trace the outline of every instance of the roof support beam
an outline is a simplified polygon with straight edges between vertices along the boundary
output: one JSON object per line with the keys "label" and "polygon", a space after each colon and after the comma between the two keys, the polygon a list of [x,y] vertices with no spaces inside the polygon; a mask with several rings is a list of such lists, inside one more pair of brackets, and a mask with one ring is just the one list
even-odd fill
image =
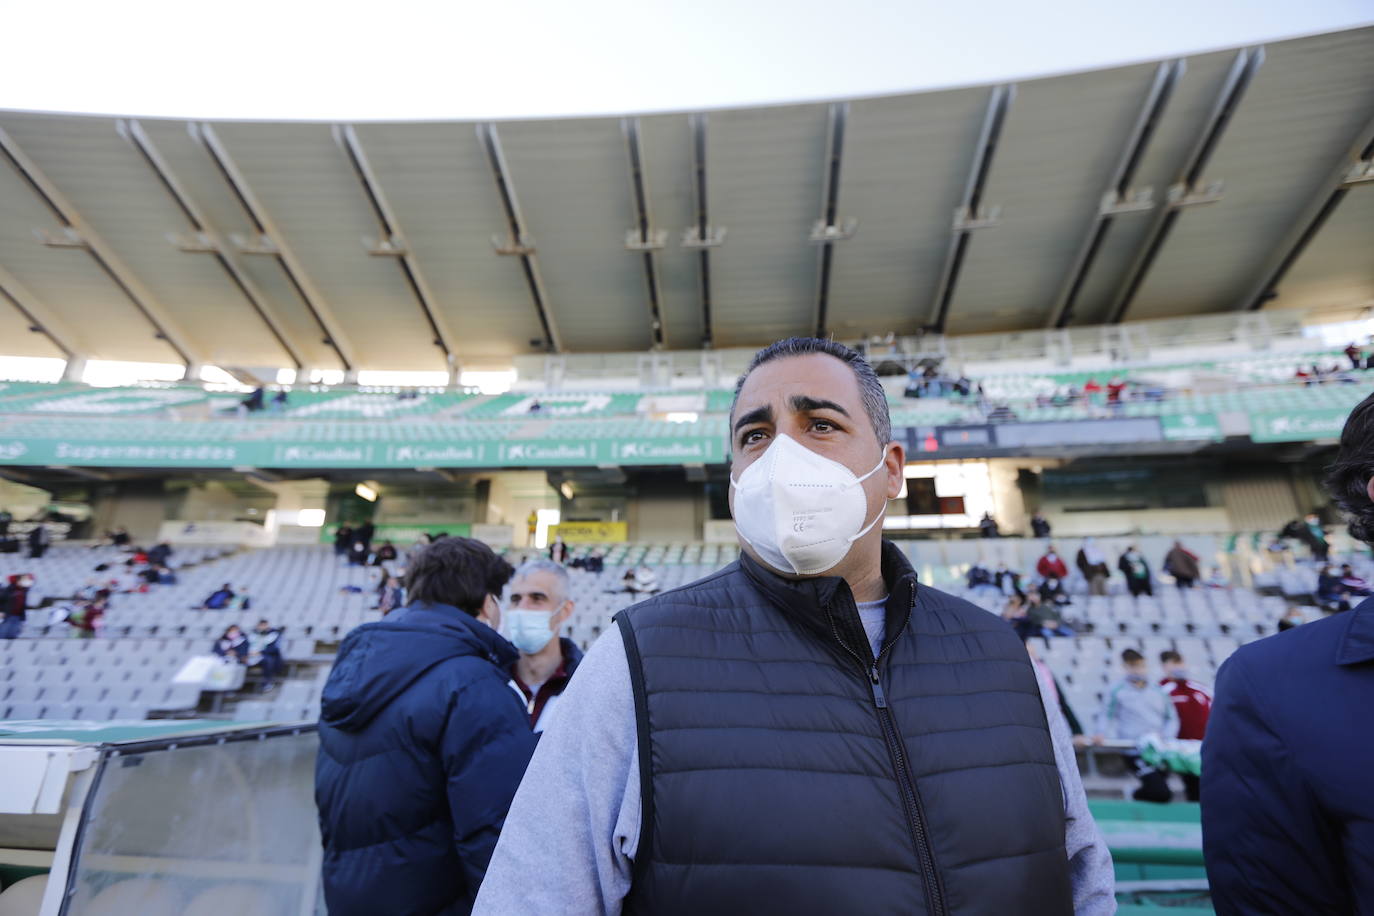
{"label": "roof support beam", "polygon": [[639,118],[627,118],[621,121],[627,147],[635,223],[633,228],[627,233],[626,249],[640,254],[644,267],[648,297],[651,341],[653,349],[662,349],[668,345],[662,315],[662,300],[657,252],[663,248],[667,231],[653,229],[647,187],[646,170],[639,130]]}
{"label": "roof support beam", "polygon": [[494,124],[486,123],[476,125],[478,137],[487,155],[507,221],[508,239],[504,244],[494,239],[497,254],[518,257],[529,289],[532,301],[545,336],[544,341],[547,351],[556,353],[563,352],[561,340],[540,272],[533,240],[527,232],[510,172],[504,156],[498,132]]}
{"label": "roof support beam", "polygon": [[847,103],[833,103],[829,110],[826,151],[821,185],[820,214],[811,234],[810,241],[818,246],[816,300],[814,315],[814,337],[823,338],[828,334],[829,293],[835,241],[851,238],[858,222],[854,220],[846,221],[844,225],[839,225],[837,212],[844,138],[849,107]]}
{"label": "roof support beam", "polygon": [[63,229],[62,235],[47,242],[57,247],[69,247],[83,249],[96,264],[143,316],[153,329],[155,338],[165,341],[189,369],[204,362],[203,356],[191,344],[186,335],[173,325],[165,308],[158,303],[107,243],[82,218],[73,206],[4,130],[0,128],[0,153],[51,212]]}
{"label": "roof support beam", "polygon": [[1201,133],[1180,168],[1178,181],[1169,189],[1168,200],[1157,212],[1144,242],[1113,299],[1108,318],[1108,323],[1120,323],[1125,316],[1182,211],[1189,206],[1213,202],[1219,199],[1221,185],[1216,182],[1205,188],[1200,187],[1202,174],[1251,81],[1265,58],[1262,48],[1242,49],[1237,55]]}
{"label": "roof support beam", "polygon": [[1278,287],[1288,272],[1348,194],[1359,186],[1374,184],[1374,116],[1358,132],[1347,154],[1343,156],[1331,175],[1324,180],[1319,193],[1296,222],[1291,233],[1268,258],[1261,272],[1261,280],[1239,305],[1242,310],[1258,311],[1278,295]]}
{"label": "roof support beam", "polygon": [[699,286],[702,314],[702,347],[707,350],[713,346],[713,296],[710,267],[710,248],[721,245],[725,232],[724,228],[712,227],[709,221],[707,171],[707,145],[708,115],[696,114],[689,117],[689,127],[691,138],[691,162],[696,221],[683,234],[683,247],[697,252]]}
{"label": "roof support beam", "polygon": [[34,298],[13,275],[0,267],[0,299],[15,309],[25,319],[31,332],[42,334],[62,353],[64,358],[70,363],[77,359],[79,350],[73,343],[73,338],[57,318]]}
{"label": "roof support beam", "polygon": [[180,248],[186,252],[210,254],[232,283],[239,291],[299,371],[305,364],[299,351],[288,339],[284,326],[252,279],[237,262],[224,240],[199,209],[146,132],[137,120],[118,120],[115,128],[137,151],[182,212],[197,237],[195,246]]}
{"label": "roof support beam", "polygon": [[1116,164],[1107,190],[1052,307],[1047,328],[1065,328],[1073,319],[1077,298],[1116,216],[1123,213],[1138,212],[1153,206],[1151,189],[1132,190],[1131,183],[1178,80],[1186,69],[1183,60],[1162,62],[1158,67],[1153,81]]}
{"label": "roof support beam", "polygon": [[335,138],[344,151],[367,197],[379,224],[380,234],[377,245],[370,250],[371,255],[394,258],[431,331],[433,344],[443,352],[451,382],[457,378],[458,368],[450,334],[446,330],[434,304],[434,298],[416,259],[405,240],[394,213],[387,201],[355,129],[352,125],[339,125],[334,128]]}
{"label": "roof support beam", "polygon": [[997,208],[984,209],[982,197],[1007,111],[1015,95],[1015,85],[1001,85],[993,88],[991,93],[960,205],[953,217],[952,234],[936,289],[927,330],[943,334],[964,259],[974,230],[996,225]]}
{"label": "roof support beam", "polygon": [[239,244],[240,250],[247,254],[260,254],[274,257],[288,280],[324,335],[321,341],[334,350],[345,373],[355,371],[352,346],[347,342],[338,323],[275,223],[252,191],[239,168],[212,127],[206,123],[191,123],[188,127],[191,134],[205,149],[254,227],[255,237],[251,245]]}

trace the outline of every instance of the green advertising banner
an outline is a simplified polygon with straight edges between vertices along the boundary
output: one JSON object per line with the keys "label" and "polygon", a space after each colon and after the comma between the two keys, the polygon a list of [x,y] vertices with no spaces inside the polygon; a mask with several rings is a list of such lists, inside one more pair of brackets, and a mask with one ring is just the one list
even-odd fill
{"label": "green advertising banner", "polygon": [[471,468],[706,464],[726,461],[724,441],[716,437],[501,441],[404,444],[391,442],[337,441],[289,443],[242,440],[210,443],[26,438],[0,440],[0,465],[177,468],[224,468],[247,467],[276,468]]}
{"label": "green advertising banner", "polygon": [[1215,413],[1185,413],[1160,416],[1161,429],[1164,439],[1168,441],[1195,440],[1222,441],[1225,437],[1221,429],[1219,419]]}
{"label": "green advertising banner", "polygon": [[1350,412],[1350,408],[1328,408],[1316,410],[1251,412],[1250,416],[1252,440],[1256,442],[1281,442],[1339,438]]}
{"label": "green advertising banner", "polygon": [[[372,542],[374,549],[389,539],[402,555],[423,535],[444,532],[455,537],[471,537],[472,527],[469,523],[436,523],[429,525],[376,525]],[[332,544],[339,526],[335,523],[321,528],[320,542]]]}

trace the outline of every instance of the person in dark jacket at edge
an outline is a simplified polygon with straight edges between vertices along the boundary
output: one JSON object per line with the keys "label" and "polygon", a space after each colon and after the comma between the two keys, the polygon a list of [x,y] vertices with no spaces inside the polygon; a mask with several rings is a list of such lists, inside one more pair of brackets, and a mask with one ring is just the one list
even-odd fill
{"label": "person in dark jacket at edge", "polygon": [[500,624],[499,596],[513,569],[480,541],[450,537],[425,548],[407,571],[409,604],[380,621],[359,626],[345,638],[323,694],[316,773],[316,796],[323,846],[322,879],[329,916],[419,916],[469,914],[508,809],[535,744],[526,709],[507,685],[508,671],[518,652],[496,632]]}
{"label": "person in dark jacket at edge", "polygon": [[537,734],[542,733],[551,721],[561,697],[582,659],[583,653],[572,640],[557,635],[574,610],[575,604],[569,597],[571,586],[569,572],[556,560],[535,559],[527,562],[517,569],[509,587],[504,619],[511,642],[520,651],[520,658],[510,668],[510,686],[528,709],[531,727]]}
{"label": "person in dark jacket at edge", "polygon": [[[1374,706],[1374,599],[1366,599],[1354,609],[1245,645],[1224,663],[1216,679],[1214,701],[1203,745],[1201,797],[1204,851],[1213,904],[1218,914],[1374,914],[1374,735],[1369,712]],[[1325,482],[1329,493],[1350,519],[1350,535],[1369,545],[1374,541],[1374,399],[1372,395],[1356,407],[1345,424],[1338,454]]]}
{"label": "person in dark jacket at edge", "polygon": [[475,907],[478,914],[866,914],[1106,914],[1116,912],[1112,861],[1086,805],[1068,729],[1054,701],[1043,692],[1021,641],[997,616],[919,583],[902,552],[881,537],[881,517],[903,484],[904,448],[892,439],[886,397],[870,365],[856,352],[833,341],[794,337],[760,351],[737,386],[732,411],[731,507],[743,550],[738,561],[702,580],[661,593],[624,612],[587,654],[563,696],[518,793]]}

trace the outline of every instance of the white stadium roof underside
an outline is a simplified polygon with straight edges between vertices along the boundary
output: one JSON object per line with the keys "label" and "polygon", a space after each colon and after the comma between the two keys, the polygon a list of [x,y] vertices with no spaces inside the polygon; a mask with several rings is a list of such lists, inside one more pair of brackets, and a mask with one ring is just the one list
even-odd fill
{"label": "white stadium roof underside", "polygon": [[418,370],[502,364],[521,354],[744,347],[795,334],[977,333],[1086,325],[1284,306],[1312,308],[1374,304],[1374,27],[1181,58],[1000,85],[822,103],[690,113],[540,121],[375,123],[204,122],[0,112],[0,350],[6,354],[245,366]]}

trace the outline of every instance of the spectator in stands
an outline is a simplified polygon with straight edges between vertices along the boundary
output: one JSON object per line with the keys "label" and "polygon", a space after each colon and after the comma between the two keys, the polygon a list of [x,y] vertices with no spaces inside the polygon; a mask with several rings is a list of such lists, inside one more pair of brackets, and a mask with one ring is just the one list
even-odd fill
{"label": "spectator in stands", "polygon": [[384,564],[396,561],[398,557],[398,551],[391,540],[385,540],[372,556],[372,565],[381,566]]}
{"label": "spectator in stands", "polygon": [[622,578],[622,591],[637,595],[654,594],[660,590],[656,573],[650,568],[646,566],[628,568]]}
{"label": "spectator in stands", "polygon": [[980,536],[985,539],[991,539],[1000,537],[1000,530],[998,524],[989,512],[985,512],[984,517],[979,521]]}
{"label": "spectator in stands", "polygon": [[28,574],[17,574],[8,576],[8,583],[0,592],[0,612],[3,616],[0,620],[0,639],[15,639],[21,635],[29,607],[31,589],[34,583],[33,577]]}
{"label": "spectator in stands", "polygon": [[265,693],[273,689],[285,667],[285,662],[281,654],[280,640],[283,632],[281,628],[273,628],[266,619],[260,619],[252,632],[247,635],[248,651],[246,665],[259,667],[264,680],[261,689]]}
{"label": "spectator in stands", "polygon": [[1224,590],[1230,588],[1230,581],[1221,566],[1215,564],[1211,570],[1210,574],[1204,583],[1207,588],[1217,590]]}
{"label": "spectator in stands", "polygon": [[[1034,669],[1014,635],[983,610],[918,583],[904,554],[880,535],[882,511],[903,485],[904,446],[891,440],[887,401],[877,376],[857,353],[831,340],[791,339],[761,351],[739,381],[730,417],[732,465],[730,501],[743,553],[726,569],[625,610],[587,654],[546,730],[505,826],[474,913],[762,913],[943,911],[1016,912],[1029,900],[1046,912],[1112,913],[1112,866],[1087,812],[1068,734],[1050,724],[1046,711],[1012,702],[1039,688]],[[897,734],[902,727],[920,735],[922,808],[916,809],[914,776]],[[985,830],[984,805],[997,812],[997,830]],[[1061,765],[1060,785],[1045,769],[1051,760]],[[993,734],[1008,727],[1017,734],[1013,742]],[[934,698],[958,693],[955,705]]]}
{"label": "spectator in stands", "polygon": [[1368,597],[1374,594],[1374,590],[1371,590],[1369,582],[1363,578],[1355,574],[1352,565],[1347,563],[1342,565],[1341,570],[1340,582],[1347,595],[1358,597]]}
{"label": "spectator in stands", "polygon": [[96,638],[104,625],[104,619],[108,606],[107,599],[102,598],[87,602],[78,603],[67,616],[66,622],[74,629],[77,638],[86,639]]}
{"label": "spectator in stands", "polygon": [[548,555],[549,559],[558,564],[566,564],[568,555],[568,547],[561,535],[557,535],[548,548]]}
{"label": "spectator in stands", "polygon": [[[1374,730],[1367,727],[1374,702],[1374,599],[1366,599],[1354,611],[1243,645],[1221,668],[1216,683],[1216,698],[1203,747],[1203,843],[1213,904],[1220,915],[1261,913],[1367,913],[1374,899],[1374,794],[1369,787],[1374,770]],[[1350,535],[1367,545],[1374,541],[1374,397],[1367,398],[1352,411],[1342,433],[1339,452],[1327,475],[1326,488],[1350,521]]]}
{"label": "spectator in stands", "polygon": [[[323,695],[316,773],[316,795],[324,852],[322,876],[327,908],[331,916],[374,916],[381,913],[468,913],[477,893],[508,808],[535,744],[527,711],[508,685],[510,667],[518,660],[518,651],[497,633],[501,623],[499,596],[514,571],[483,542],[452,536],[427,547],[407,570],[409,604],[377,622],[356,627],[343,641]],[[560,863],[550,854],[540,870],[556,869]]]}
{"label": "spectator in stands", "polygon": [[1039,601],[1029,603],[1026,607],[1026,618],[1039,635],[1046,637],[1055,636],[1075,636],[1074,630],[1065,623],[1062,614],[1062,608],[1071,602],[1058,580],[1050,579],[1041,585],[1039,591]]}
{"label": "spectator in stands", "polygon": [[265,406],[265,389],[261,386],[257,386],[241,403],[244,412],[251,413],[263,410]]}
{"label": "spectator in stands", "polygon": [[1033,515],[1031,521],[1032,536],[1041,539],[1049,538],[1051,535],[1051,526],[1049,522],[1043,515],[1041,511],[1037,510]]}
{"label": "spectator in stands", "polygon": [[383,581],[382,588],[379,594],[377,607],[385,616],[404,604],[404,592],[400,580],[396,576],[386,575]]}
{"label": "spectator in stands", "polygon": [[42,558],[48,549],[51,541],[51,536],[44,522],[38,522],[31,529],[28,535],[29,559],[36,559]]}
{"label": "spectator in stands", "polygon": [[365,521],[354,531],[354,541],[363,545],[365,553],[370,553],[372,541],[375,535],[375,526],[370,519]]}
{"label": "spectator in stands", "polygon": [[337,528],[334,540],[335,555],[348,556],[352,546],[354,534],[352,527],[346,524],[342,524]]}
{"label": "spectator in stands", "polygon": [[175,552],[173,547],[168,542],[164,541],[157,544],[147,552],[148,562],[154,566],[165,567],[169,565],[171,556]]}
{"label": "spectator in stands", "polygon": [[1021,575],[1017,572],[1010,570],[1004,562],[1000,562],[993,576],[994,584],[1003,595],[1010,596],[1014,595],[1024,598],[1024,593],[1021,586]]}
{"label": "spectator in stands", "polygon": [[1318,601],[1326,610],[1340,612],[1349,611],[1352,605],[1350,600],[1351,596],[1343,584],[1340,577],[1333,573],[1331,565],[1325,565],[1319,570],[1315,595]]}
{"label": "spectator in stands", "polygon": [[[1206,687],[1190,679],[1188,669],[1181,653],[1169,650],[1161,653],[1160,660],[1164,675],[1159,685],[1170,694],[1179,722],[1178,739],[1203,741],[1212,704],[1212,698]],[[1185,796],[1188,801],[1199,802],[1200,778],[1192,773],[1180,773],[1185,789]]]}
{"label": "spectator in stands", "polygon": [[1110,573],[1106,555],[1101,551],[1093,538],[1089,537],[1084,540],[1076,558],[1076,565],[1088,584],[1090,594],[1097,596],[1104,596],[1108,594],[1108,584]]}
{"label": "spectator in stands", "polygon": [[1107,386],[1106,391],[1107,402],[1109,406],[1116,407],[1124,406],[1124,395],[1128,386],[1126,381],[1119,376],[1113,376],[1110,380]]}
{"label": "spectator in stands", "polygon": [[[1145,658],[1135,649],[1125,649],[1121,655],[1125,676],[1109,689],[1098,717],[1094,744],[1102,745],[1106,740],[1123,741],[1137,744],[1151,734],[1166,739],[1177,738],[1179,720],[1172,697],[1160,687],[1151,683]],[[1127,758],[1129,767],[1141,784],[1132,796],[1137,800],[1165,803],[1174,797],[1168,785],[1167,771],[1157,769],[1145,763],[1138,754],[1130,753]]]}
{"label": "spectator in stands", "polygon": [[1104,401],[1102,385],[1094,378],[1089,378],[1083,387],[1083,393],[1090,404],[1094,406],[1102,406]]}
{"label": "spectator in stands", "polygon": [[980,596],[986,594],[1000,594],[1001,590],[994,582],[992,573],[980,562],[976,562],[969,569],[966,577],[968,589],[975,595]]}
{"label": "spectator in stands", "polygon": [[238,625],[230,625],[213,645],[212,650],[215,655],[226,661],[230,661],[240,664],[246,664],[249,652],[249,642]]}
{"label": "spectator in stands", "polygon": [[1278,621],[1277,628],[1279,632],[1283,632],[1308,622],[1302,607],[1295,606],[1289,606],[1284,616]]}
{"label": "spectator in stands", "polygon": [[1052,576],[1041,583],[1037,590],[1043,602],[1050,603],[1060,608],[1069,605],[1073,602],[1065,589],[1062,580],[1056,577]]}
{"label": "spectator in stands", "polygon": [[1037,563],[1036,572],[1043,579],[1055,578],[1061,580],[1068,576],[1068,568],[1052,543],[1047,548],[1045,553]]}
{"label": "spectator in stands", "polygon": [[199,605],[198,609],[220,610],[228,608],[236,593],[230,583],[224,583],[221,588],[212,593]]}
{"label": "spectator in stands", "polygon": [[1351,369],[1358,370],[1363,368],[1363,350],[1356,342],[1352,342],[1345,348],[1344,352],[1351,363]]}
{"label": "spectator in stands", "polygon": [[1175,541],[1170,551],[1166,554],[1163,565],[1164,571],[1175,578],[1177,588],[1181,590],[1193,588],[1200,575],[1199,557],[1186,548],[1181,541]]}
{"label": "spectator in stands", "polygon": [[1303,521],[1303,525],[1299,539],[1308,546],[1314,559],[1320,562],[1326,562],[1329,556],[1330,547],[1326,530],[1321,523],[1320,518],[1315,512],[1309,512]]}
{"label": "spectator in stands", "polygon": [[537,559],[524,563],[516,572],[510,584],[505,618],[512,643],[520,651],[520,657],[510,669],[511,685],[528,709],[531,727],[535,733],[543,733],[551,720],[553,711],[582,658],[582,652],[571,639],[558,637],[559,631],[576,608],[570,597],[570,580],[566,569],[556,561]]}

